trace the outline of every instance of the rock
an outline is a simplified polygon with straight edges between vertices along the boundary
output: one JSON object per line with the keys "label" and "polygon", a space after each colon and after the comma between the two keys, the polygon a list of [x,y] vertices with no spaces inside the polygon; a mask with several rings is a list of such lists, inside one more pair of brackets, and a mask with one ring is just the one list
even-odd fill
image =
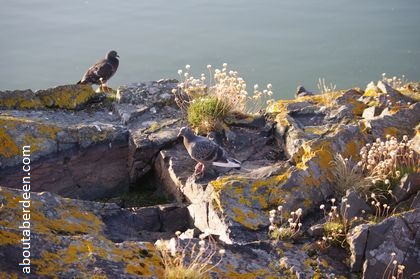
{"label": "rock", "polygon": [[161,80],[147,83],[134,84],[120,87],[117,94],[117,99],[119,103],[114,106],[114,110],[121,116],[122,120],[128,127],[130,131],[128,163],[130,182],[135,184],[147,173],[151,170],[154,158],[164,146],[170,145],[176,141],[179,129],[182,125],[181,121],[181,113],[174,103],[172,89],[176,88],[177,84],[177,80]]}
{"label": "rock", "polygon": [[362,271],[364,258],[365,254],[365,249],[368,236],[369,226],[370,225],[364,224],[357,226],[350,231],[347,236],[347,242],[349,245],[350,251],[351,253],[350,262],[351,272],[358,272]]}
{"label": "rock", "polygon": [[377,116],[381,113],[381,111],[379,107],[371,106],[373,107],[369,107],[364,110],[362,116],[363,118],[368,120],[372,119]]}
{"label": "rock", "polygon": [[418,192],[416,196],[414,198],[410,207],[412,209],[420,209],[420,192]]}
{"label": "rock", "polygon": [[[418,260],[420,257],[420,249],[418,244],[420,243],[420,211],[417,209],[414,210],[390,217],[378,224],[369,226],[368,236],[366,242],[365,255],[364,253],[365,260],[363,268],[363,274],[364,278],[380,278],[384,274],[387,267],[394,259],[399,264],[405,265],[404,276],[408,278],[414,274],[419,272]],[[395,252],[395,256],[390,255]]]}
{"label": "rock", "polygon": [[398,203],[405,200],[410,198],[410,196],[414,195],[420,191],[420,173],[413,173],[409,174],[405,174],[402,178],[401,177],[400,184],[393,188],[393,194],[395,198],[396,203]]}
{"label": "rock", "polygon": [[354,217],[364,217],[366,213],[367,214],[368,214],[372,213],[372,209],[370,207],[362,197],[357,193],[353,191],[347,191],[346,195],[344,198],[347,200],[344,202],[342,202],[340,209],[340,215],[349,221],[354,219]]}
{"label": "rock", "polygon": [[[116,243],[110,240],[106,234],[107,229],[130,232],[136,226],[129,222],[116,222],[112,225],[103,221],[112,216],[124,215],[126,211],[119,208],[114,204],[108,204],[67,199],[46,192],[42,193],[30,193],[31,211],[30,253],[31,275],[37,277],[48,277],[52,274],[65,278],[91,276],[100,274],[113,277],[136,278],[143,276],[151,278],[161,277],[164,268],[160,264],[160,255],[152,243],[139,240]],[[2,268],[1,272],[18,277],[22,275],[22,269],[16,264],[22,261],[22,229],[18,229],[17,224],[18,220],[22,220],[22,207],[17,201],[22,198],[22,191],[0,187],[0,204],[4,205],[0,211],[0,264]],[[139,217],[142,215],[131,215]]]}
{"label": "rock", "polygon": [[31,172],[32,191],[49,191],[69,197],[85,199],[95,199],[118,194],[128,189],[127,169],[126,165],[128,149],[126,128],[119,124],[118,118],[101,111],[89,114],[85,112],[43,111],[4,111],[0,116],[0,140],[5,144],[0,147],[0,184],[21,189],[22,171],[22,147],[28,145],[30,150]]}
{"label": "rock", "polygon": [[[123,104],[143,105],[150,108],[154,106],[162,106],[169,105],[174,102],[174,98],[171,90],[177,88],[178,80],[160,80],[158,81],[154,81],[147,83],[143,83],[133,84],[126,86],[121,86],[118,90],[117,95],[117,99],[118,103]],[[169,99],[169,95],[171,98]]]}
{"label": "rock", "polygon": [[377,86],[382,92],[382,93],[386,94],[391,102],[401,102],[406,103],[413,102],[413,99],[402,94],[397,90],[396,90],[386,83],[381,81],[378,81]]}
{"label": "rock", "polygon": [[375,138],[385,138],[386,135],[396,136],[397,138],[401,138],[405,135],[407,135],[411,138],[415,133],[414,127],[420,122],[420,104],[418,102],[407,107],[396,108],[392,115],[386,115],[369,120],[365,120],[364,123],[371,131],[372,136]]}
{"label": "rock", "polygon": [[44,107],[39,98],[32,90],[28,89],[26,90],[20,90],[8,91],[0,92],[0,109],[4,110],[11,109],[39,109]]}
{"label": "rock", "polygon": [[[84,201],[63,198],[47,192],[37,193],[31,192],[31,215],[30,250],[31,276],[38,278],[49,277],[53,274],[65,278],[74,278],[104,276],[115,278],[163,278],[164,268],[160,254],[153,244],[158,239],[170,237],[168,232],[161,231],[166,221],[161,222],[161,218],[178,223],[181,229],[185,229],[182,224],[185,211],[172,214],[182,208],[174,205],[133,209],[122,209],[113,204]],[[0,252],[1,278],[22,277],[22,270],[17,263],[22,261],[22,230],[18,229],[18,220],[22,220],[22,207],[18,200],[22,198],[22,191],[0,187]],[[211,276],[219,278],[240,277],[264,278],[282,275],[279,271],[267,264],[278,260],[267,245],[259,244],[223,247],[226,254],[218,266],[211,271]],[[191,254],[191,244],[198,245],[198,238],[181,242],[187,256]],[[211,258],[211,264],[215,264],[219,259],[217,252],[221,247],[217,243],[208,249],[214,249],[216,255]]]}
{"label": "rock", "polygon": [[80,109],[82,108],[91,101],[99,96],[93,90],[90,85],[78,85],[64,85],[44,90],[40,90],[34,93],[30,90],[20,90],[0,92],[0,109],[6,110],[9,109],[38,109],[47,108],[76,109]]}
{"label": "rock", "polygon": [[322,237],[324,234],[324,223],[320,224],[316,224],[311,226],[307,231],[310,236],[317,237]]}

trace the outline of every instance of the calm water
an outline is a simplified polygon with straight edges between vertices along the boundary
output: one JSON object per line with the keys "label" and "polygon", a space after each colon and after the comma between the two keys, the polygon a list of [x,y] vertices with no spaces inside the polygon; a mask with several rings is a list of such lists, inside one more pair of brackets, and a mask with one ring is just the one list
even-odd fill
{"label": "calm water", "polygon": [[405,75],[412,80],[420,80],[420,0],[371,0],[367,1],[321,0],[214,0],[152,1],[82,0],[64,1],[42,0],[0,0],[0,89],[39,89],[78,81],[87,67],[103,56],[108,49],[116,49],[120,55],[120,68],[108,84],[113,87],[134,82],[177,77],[177,70],[191,63],[193,73],[199,76],[207,64],[220,65],[225,62],[240,72],[250,86],[255,83],[262,85],[272,82],[276,97],[291,98],[298,84],[303,84],[308,89],[315,90],[318,78],[325,77],[327,82],[336,83],[338,88],[347,88],[353,86],[364,86],[371,80],[377,80],[383,71],[392,75]]}

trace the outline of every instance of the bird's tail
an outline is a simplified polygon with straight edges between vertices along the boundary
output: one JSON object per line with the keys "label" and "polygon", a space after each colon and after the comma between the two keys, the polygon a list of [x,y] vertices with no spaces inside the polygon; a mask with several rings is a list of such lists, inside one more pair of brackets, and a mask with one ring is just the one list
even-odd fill
{"label": "bird's tail", "polygon": [[226,161],[228,162],[214,162],[212,163],[213,165],[218,167],[233,168],[239,168],[241,167],[241,163],[237,160],[232,158],[230,158]]}
{"label": "bird's tail", "polygon": [[78,84],[82,84],[82,81],[80,80],[76,83]]}

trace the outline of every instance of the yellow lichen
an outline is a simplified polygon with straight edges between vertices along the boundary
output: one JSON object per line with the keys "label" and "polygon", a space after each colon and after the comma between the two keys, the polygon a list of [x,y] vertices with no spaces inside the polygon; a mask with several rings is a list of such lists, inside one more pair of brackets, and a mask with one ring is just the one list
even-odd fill
{"label": "yellow lichen", "polygon": [[[10,158],[16,156],[20,154],[20,151],[16,144],[8,134],[4,128],[0,128],[0,156],[2,156],[6,158]],[[2,123],[0,121],[0,127]]]}
{"label": "yellow lichen", "polygon": [[46,107],[55,107],[67,109],[75,109],[86,102],[96,94],[93,90],[90,85],[82,85],[80,86],[61,86],[43,91],[38,94],[41,101]]}
{"label": "yellow lichen", "polygon": [[4,229],[0,228],[0,246],[7,245],[16,245],[20,244],[21,237],[17,234],[12,232],[6,231]]}

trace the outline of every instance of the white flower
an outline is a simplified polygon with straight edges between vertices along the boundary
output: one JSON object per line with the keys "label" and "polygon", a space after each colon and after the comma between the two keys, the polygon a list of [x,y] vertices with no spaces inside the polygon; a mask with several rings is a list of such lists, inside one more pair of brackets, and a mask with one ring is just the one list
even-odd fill
{"label": "white flower", "polygon": [[274,225],[270,225],[269,227],[269,231],[271,231],[275,230],[276,227]]}
{"label": "white flower", "polygon": [[181,235],[181,232],[180,231],[176,231],[175,234],[177,236]]}
{"label": "white flower", "polygon": [[281,206],[278,206],[278,210],[281,211],[282,211],[283,207],[284,206],[279,205]]}
{"label": "white flower", "polygon": [[178,71],[178,75],[182,75],[183,72],[180,68]]}
{"label": "white flower", "polygon": [[200,240],[199,243],[200,246],[205,246],[205,241],[204,240]]}
{"label": "white flower", "polygon": [[209,63],[206,67],[208,67],[206,68],[210,70],[212,67]]}
{"label": "white flower", "polygon": [[225,253],[225,249],[220,249],[219,252],[219,254],[224,255]]}
{"label": "white flower", "polygon": [[254,90],[258,90],[259,86],[260,85],[256,84],[254,86]]}
{"label": "white flower", "polygon": [[267,88],[268,90],[272,90],[272,85],[270,82],[268,85],[267,83]]}
{"label": "white flower", "polygon": [[190,70],[190,66],[191,67],[188,63],[185,67],[187,71]]}
{"label": "white flower", "polygon": [[323,204],[322,205],[321,203],[320,208],[322,211],[325,207],[325,205]]}

